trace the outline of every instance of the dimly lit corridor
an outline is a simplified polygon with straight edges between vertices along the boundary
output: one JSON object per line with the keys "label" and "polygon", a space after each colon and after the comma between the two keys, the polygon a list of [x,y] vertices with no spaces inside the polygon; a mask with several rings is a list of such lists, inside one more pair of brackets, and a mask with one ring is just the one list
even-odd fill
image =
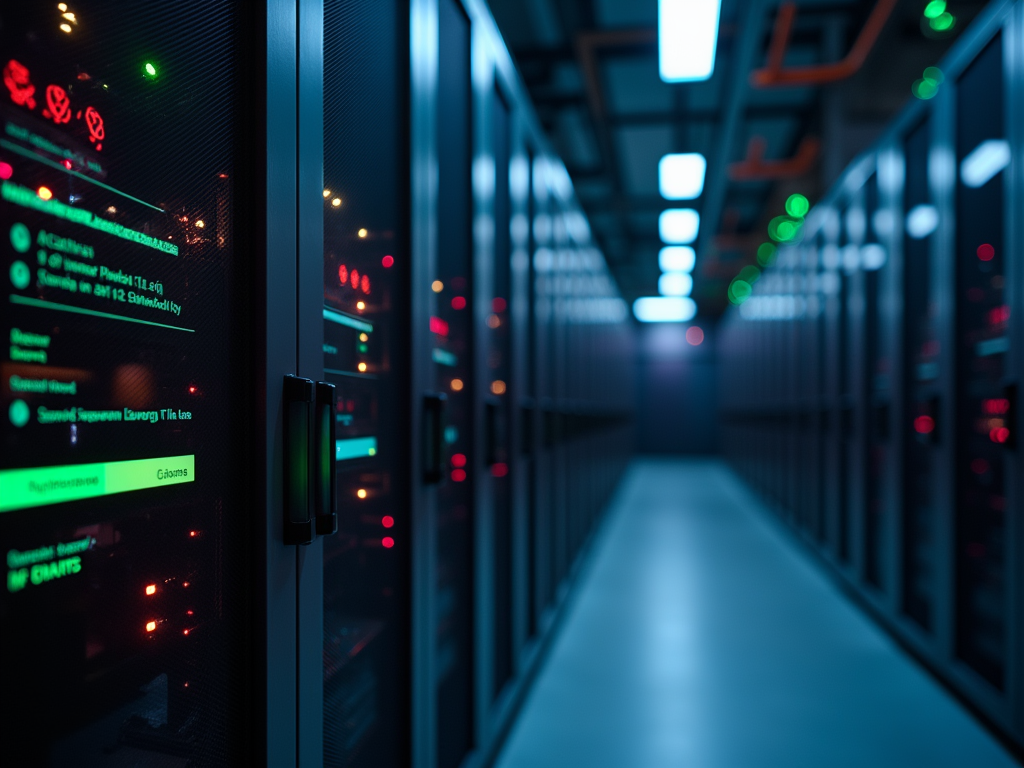
{"label": "dimly lit corridor", "polygon": [[763,506],[724,464],[708,460],[642,459],[631,466],[586,561],[578,593],[503,752],[497,768],[620,768],[627,765],[648,768],[911,768],[1007,767],[1017,764],[942,687],[861,612],[813,563],[812,556],[780,528]]}

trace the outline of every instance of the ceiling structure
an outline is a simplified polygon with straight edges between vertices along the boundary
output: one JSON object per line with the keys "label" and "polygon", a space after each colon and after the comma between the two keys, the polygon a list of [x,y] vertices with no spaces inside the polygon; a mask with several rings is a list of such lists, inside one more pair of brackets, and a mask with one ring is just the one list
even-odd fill
{"label": "ceiling structure", "polygon": [[[754,263],[757,246],[766,240],[767,221],[783,212],[785,197],[798,190],[814,203],[850,160],[870,144],[911,96],[911,88],[985,4],[976,0],[948,0],[948,10],[957,19],[952,29],[940,35],[930,30],[922,14],[929,0],[804,0],[789,9],[774,0],[722,0],[717,56],[713,76],[705,82],[666,84],[658,77],[657,0],[489,0],[499,27],[518,64],[542,122],[569,171],[592,228],[626,299],[658,294],[658,213],[669,207],[695,207],[701,215],[693,293],[702,317],[717,317],[727,304],[727,286],[743,266]],[[696,201],[668,202],[658,194],[658,159],[670,152],[699,152],[707,158],[707,177],[702,195]],[[762,81],[808,79],[808,72],[789,77],[790,67],[842,63],[810,74],[811,79],[833,78],[829,83],[752,83],[752,74]],[[772,44],[773,29],[795,11],[787,45]],[[769,52],[781,57],[782,75],[768,65]]]}

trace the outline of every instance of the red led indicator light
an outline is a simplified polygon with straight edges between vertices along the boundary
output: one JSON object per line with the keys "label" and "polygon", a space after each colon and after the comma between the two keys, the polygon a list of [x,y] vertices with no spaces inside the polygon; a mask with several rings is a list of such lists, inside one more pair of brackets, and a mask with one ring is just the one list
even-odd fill
{"label": "red led indicator light", "polygon": [[992,415],[1000,415],[1008,413],[1010,405],[1009,400],[1004,398],[984,399],[982,403],[984,413]]}
{"label": "red led indicator light", "polygon": [[465,470],[461,469],[456,469],[451,472],[451,477],[454,482],[462,482],[466,480],[467,474]]}
{"label": "red led indicator light", "polygon": [[189,531],[189,536],[194,538],[198,536],[198,531],[194,530]]}
{"label": "red led indicator light", "polygon": [[989,311],[988,316],[989,325],[997,326],[1009,321],[1010,315],[1010,308],[1006,305],[1001,305]]}
{"label": "red led indicator light", "polygon": [[430,332],[443,336],[447,336],[449,332],[449,324],[441,318],[431,316],[429,322]]}
{"label": "red led indicator light", "polygon": [[687,329],[685,336],[687,342],[693,346],[698,346],[704,341],[704,332],[699,326],[692,326]]}
{"label": "red led indicator light", "polygon": [[384,528],[392,528],[395,523],[393,516],[387,515],[382,518],[381,522]]}
{"label": "red led indicator light", "polygon": [[352,269],[350,275],[350,284],[353,290],[359,288],[359,273],[357,269]]}
{"label": "red led indicator light", "polygon": [[363,293],[369,295],[370,291],[370,280],[368,275],[364,274],[361,279],[360,286]]}
{"label": "red led indicator light", "polygon": [[65,90],[59,86],[55,85],[47,86],[45,94],[47,106],[43,111],[43,116],[53,120],[55,124],[60,124],[69,123],[71,116],[71,107],[70,100]]}
{"label": "red led indicator light", "polygon": [[979,246],[976,251],[978,258],[983,261],[990,261],[994,258],[995,252],[994,247],[990,244],[985,243]]}
{"label": "red led indicator light", "polygon": [[184,635],[189,635],[190,631],[189,629],[185,629],[183,632]]}
{"label": "red led indicator light", "polygon": [[467,458],[465,454],[460,453],[452,454],[451,462],[454,467],[464,467],[467,462]]}
{"label": "red led indicator light", "polygon": [[343,286],[348,283],[348,270],[346,264],[341,264],[338,269],[338,273],[340,284]]}
{"label": "red led indicator light", "polygon": [[382,259],[382,264],[384,268],[389,268],[393,266],[394,262],[394,258],[390,255],[385,255]]}
{"label": "red led indicator light", "polygon": [[381,542],[383,547],[389,549],[394,547],[395,542],[393,538],[388,536],[382,538]]}
{"label": "red led indicator light", "polygon": [[36,102],[34,96],[36,88],[30,81],[29,70],[18,61],[11,59],[5,66],[3,70],[3,81],[14,103],[20,106],[24,106],[31,110],[35,108]]}
{"label": "red led indicator light", "polygon": [[451,303],[452,308],[456,310],[461,310],[465,308],[467,304],[465,297],[461,296],[456,296],[452,298]]}
{"label": "red led indicator light", "polygon": [[1010,430],[1005,427],[997,427],[990,430],[989,435],[991,441],[1000,444],[1005,444],[1008,440],[1010,436]]}
{"label": "red led indicator light", "polygon": [[97,110],[90,105],[85,112],[85,120],[89,133],[90,142],[94,144],[97,151],[102,150],[102,141],[105,137],[104,121]]}
{"label": "red led indicator light", "polygon": [[491,473],[493,477],[499,478],[504,477],[508,475],[508,465],[505,463],[495,463],[491,468]]}
{"label": "red led indicator light", "polygon": [[933,432],[935,428],[935,423],[933,417],[926,415],[922,415],[915,418],[914,423],[914,429],[919,434],[929,434]]}
{"label": "red led indicator light", "polygon": [[507,307],[507,301],[503,298],[497,297],[492,300],[492,308],[493,312],[498,313],[504,312]]}
{"label": "red led indicator light", "polygon": [[7,180],[11,178],[13,174],[13,167],[9,164],[5,162],[0,162],[0,179]]}

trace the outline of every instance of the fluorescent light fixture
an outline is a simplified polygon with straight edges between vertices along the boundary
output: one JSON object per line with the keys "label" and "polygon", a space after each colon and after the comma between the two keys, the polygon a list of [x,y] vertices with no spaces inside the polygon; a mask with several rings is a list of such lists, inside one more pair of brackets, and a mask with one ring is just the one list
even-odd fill
{"label": "fluorescent light fixture", "polygon": [[634,317],[641,322],[689,322],[696,314],[696,304],[691,298],[681,297],[644,297],[636,299],[633,304]]}
{"label": "fluorescent light fixture", "polygon": [[693,248],[689,246],[668,246],[661,248],[659,254],[659,266],[662,271],[667,272],[691,272],[695,265],[695,252]]}
{"label": "fluorescent light fixture", "polygon": [[963,159],[960,166],[961,181],[967,186],[973,188],[981,187],[1009,165],[1011,157],[1010,147],[1008,141],[999,139],[990,139],[982,142]]}
{"label": "fluorescent light fixture", "polygon": [[692,209],[671,209],[662,212],[659,217],[659,233],[663,242],[670,244],[690,244],[696,239],[699,229],[700,218],[698,212]]}
{"label": "fluorescent light fixture", "polygon": [[664,155],[659,162],[659,187],[662,197],[671,200],[688,200],[698,198],[703,190],[706,168],[706,161],[703,155],[699,153],[682,153]]}
{"label": "fluorescent light fixture", "polygon": [[720,10],[720,0],[659,0],[658,29],[659,53],[659,68],[661,79],[666,82],[683,82],[702,81],[710,78],[714,69]]}
{"label": "fluorescent light fixture", "polygon": [[906,218],[906,231],[912,239],[923,239],[935,231],[939,222],[938,210],[934,205],[922,204],[911,209]]}
{"label": "fluorescent light fixture", "polygon": [[659,293],[663,296],[676,296],[685,297],[690,295],[693,287],[693,280],[690,274],[683,272],[665,272],[659,279],[658,287]]}

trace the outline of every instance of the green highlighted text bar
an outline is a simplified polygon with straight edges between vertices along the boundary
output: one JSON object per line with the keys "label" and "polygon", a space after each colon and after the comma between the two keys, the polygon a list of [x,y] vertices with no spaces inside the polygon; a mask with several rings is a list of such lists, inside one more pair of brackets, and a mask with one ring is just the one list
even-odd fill
{"label": "green highlighted text bar", "polygon": [[194,454],[171,457],[22,469],[0,470],[0,513],[43,505],[60,503],[162,486],[191,482],[195,480]]}

